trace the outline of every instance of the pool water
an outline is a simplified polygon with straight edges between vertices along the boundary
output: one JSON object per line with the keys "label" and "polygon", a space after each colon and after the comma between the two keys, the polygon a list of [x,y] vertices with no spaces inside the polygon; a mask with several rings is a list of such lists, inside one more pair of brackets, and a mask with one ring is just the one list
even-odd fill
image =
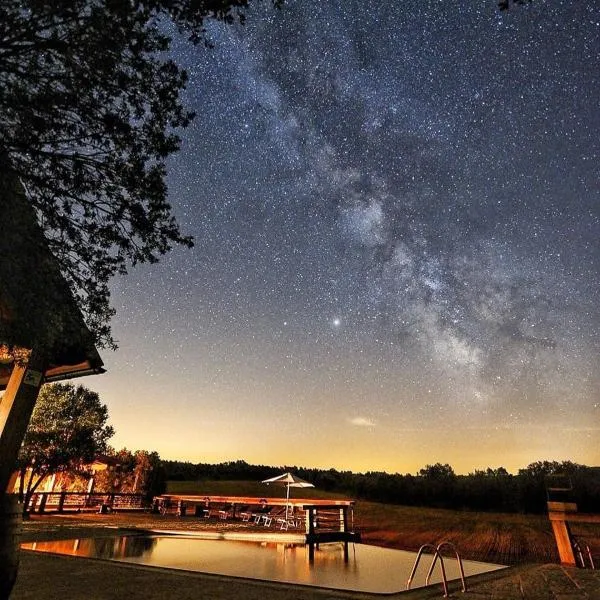
{"label": "pool water", "polygon": [[[343,544],[323,544],[316,550],[313,564],[308,561],[308,547],[302,544],[266,542],[208,540],[188,536],[128,535],[113,537],[76,539],[21,544],[23,549],[105,559],[137,564],[248,578],[347,590],[377,593],[392,593],[404,590],[415,560],[415,553],[350,543],[348,563],[344,562]],[[470,561],[462,561],[466,577],[503,568],[499,565]],[[419,570],[410,588],[425,586],[425,578],[433,557],[426,554],[421,560]],[[443,558],[448,580],[460,578],[456,559]],[[429,583],[441,582],[439,562]]]}

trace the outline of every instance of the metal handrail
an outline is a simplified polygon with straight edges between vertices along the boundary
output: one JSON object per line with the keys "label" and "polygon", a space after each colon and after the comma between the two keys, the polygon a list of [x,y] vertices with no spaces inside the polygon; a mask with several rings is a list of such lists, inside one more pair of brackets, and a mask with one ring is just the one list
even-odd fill
{"label": "metal handrail", "polygon": [[[586,568],[586,564],[581,545],[577,539],[573,539],[572,544],[575,552],[579,558],[581,564],[581,568]],[[586,553],[589,559],[591,569],[595,571],[595,565],[593,557],[589,545],[585,542],[585,547]]]}
{"label": "metal handrail", "polygon": [[[419,564],[421,558],[426,549],[430,549],[433,550],[434,558],[437,554],[437,548],[432,544],[425,544],[420,547],[414,562],[413,568],[409,577],[407,581],[406,590],[410,589],[411,584]],[[443,582],[444,587],[445,597],[447,596],[447,587],[445,578]]]}
{"label": "metal handrail", "polygon": [[442,584],[444,592],[444,597],[448,598],[448,586],[444,562],[441,552],[443,547],[448,546],[454,550],[459,566],[462,587],[462,591],[466,593],[466,587],[463,567],[461,558],[455,545],[448,541],[442,541],[436,546],[432,544],[425,544],[421,546],[417,554],[411,573],[407,582],[406,590],[410,589],[411,584],[418,567],[421,558],[426,549],[433,550],[433,559],[425,580],[425,585],[429,585],[430,578],[434,569],[436,562],[439,556],[442,576]]}
{"label": "metal handrail", "polygon": [[466,592],[466,587],[462,560],[455,545],[448,541],[443,541],[437,546],[435,555],[426,578],[426,585],[428,585],[432,573],[437,559],[439,556],[443,579],[446,580],[445,568],[441,550],[444,546],[448,546],[454,551],[459,567],[462,588],[462,592]]}

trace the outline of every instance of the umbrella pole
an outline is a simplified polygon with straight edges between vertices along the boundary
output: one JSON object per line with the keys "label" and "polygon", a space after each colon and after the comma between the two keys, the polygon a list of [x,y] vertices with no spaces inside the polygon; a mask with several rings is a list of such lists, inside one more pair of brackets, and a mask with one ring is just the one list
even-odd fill
{"label": "umbrella pole", "polygon": [[286,487],[287,487],[286,502],[285,519],[287,525],[288,517],[288,510],[289,500],[290,488],[290,484],[288,483]]}

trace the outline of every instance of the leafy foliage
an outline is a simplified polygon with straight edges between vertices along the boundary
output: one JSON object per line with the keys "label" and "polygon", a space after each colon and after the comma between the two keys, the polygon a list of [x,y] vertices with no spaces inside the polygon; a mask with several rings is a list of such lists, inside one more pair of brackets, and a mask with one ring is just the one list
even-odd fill
{"label": "leafy foliage", "polygon": [[448,464],[442,464],[438,462],[433,465],[427,465],[418,472],[420,476],[436,480],[453,479],[455,475],[453,468]]}
{"label": "leafy foliage", "polygon": [[63,472],[78,473],[84,471],[85,465],[91,463],[98,454],[107,451],[107,441],[114,433],[113,427],[107,425],[108,415],[107,407],[101,403],[98,394],[81,386],[75,387],[71,384],[54,384],[44,386],[41,391],[19,454],[19,464],[22,486],[25,481],[25,473],[29,473],[28,481],[23,491],[25,496],[25,506],[45,476]]}
{"label": "leafy foliage", "polygon": [[118,464],[115,471],[108,469],[97,473],[95,479],[95,490],[102,492],[135,493],[142,493],[147,503],[155,496],[160,495],[166,491],[166,477],[164,468],[157,452],[150,452],[143,450],[138,450],[133,453],[125,448],[118,451],[109,449],[108,456],[115,458]]}
{"label": "leafy foliage", "polygon": [[[191,238],[181,233],[169,205],[165,180],[165,160],[178,149],[180,141],[175,131],[188,125],[193,117],[180,103],[180,93],[187,81],[187,73],[165,55],[171,42],[161,26],[161,19],[171,18],[193,43],[203,39],[205,18],[215,18],[230,22],[239,17],[248,0],[37,0],[6,0],[0,3],[0,168],[16,173],[36,211],[51,251],[58,260],[63,275],[67,278],[97,342],[113,344],[108,323],[112,313],[107,283],[112,275],[125,272],[130,264],[155,261],[175,244],[192,245]],[[3,190],[0,202],[6,204],[12,200]]]}

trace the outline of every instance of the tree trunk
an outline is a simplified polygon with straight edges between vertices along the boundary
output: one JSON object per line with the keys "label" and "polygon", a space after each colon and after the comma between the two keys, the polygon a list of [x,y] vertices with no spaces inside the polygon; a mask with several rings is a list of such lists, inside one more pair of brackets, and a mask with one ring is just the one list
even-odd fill
{"label": "tree trunk", "polygon": [[24,482],[26,474],[26,468],[21,468],[20,471],[19,492],[19,501],[22,502],[24,501]]}
{"label": "tree trunk", "polygon": [[4,600],[8,599],[16,579],[19,560],[19,546],[21,525],[20,508],[16,495],[2,495],[0,498],[0,600]]}
{"label": "tree trunk", "polygon": [[23,519],[26,520],[29,518],[29,508],[30,502],[39,485],[44,478],[46,474],[37,474],[38,478],[36,482],[32,484],[36,472],[32,470],[29,479],[23,503],[22,512]]}

